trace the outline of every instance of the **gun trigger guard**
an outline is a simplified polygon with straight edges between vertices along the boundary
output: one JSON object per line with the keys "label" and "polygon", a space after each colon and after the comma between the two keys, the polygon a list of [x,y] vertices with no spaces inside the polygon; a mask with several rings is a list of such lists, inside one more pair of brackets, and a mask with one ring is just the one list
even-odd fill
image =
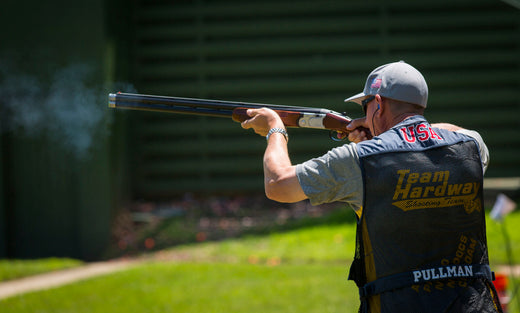
{"label": "gun trigger guard", "polygon": [[338,135],[339,132],[334,130],[330,130],[329,133],[329,138],[333,140],[334,141],[339,142],[346,141],[347,137],[348,136],[342,137],[344,138],[339,138]]}

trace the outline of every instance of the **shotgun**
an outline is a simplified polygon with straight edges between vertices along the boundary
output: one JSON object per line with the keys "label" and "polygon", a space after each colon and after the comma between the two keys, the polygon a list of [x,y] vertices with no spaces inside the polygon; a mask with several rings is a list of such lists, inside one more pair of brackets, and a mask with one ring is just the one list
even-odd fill
{"label": "shotgun", "polygon": [[[331,131],[330,137],[335,140],[340,140],[346,136],[339,135],[347,133],[346,126],[350,123],[351,118],[343,114],[327,109],[295,106],[266,104],[202,99],[149,95],[117,92],[119,93],[109,93],[109,108],[116,108],[174,113],[219,117],[230,117],[237,122],[242,122],[250,118],[247,114],[247,109],[269,108],[275,111],[281,118],[286,127],[293,127],[323,129]],[[365,133],[369,136],[369,130],[364,128]]]}

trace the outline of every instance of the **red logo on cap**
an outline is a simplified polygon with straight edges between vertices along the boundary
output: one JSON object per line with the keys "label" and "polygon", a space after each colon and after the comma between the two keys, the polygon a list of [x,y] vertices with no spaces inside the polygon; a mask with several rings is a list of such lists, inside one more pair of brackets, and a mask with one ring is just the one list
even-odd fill
{"label": "red logo on cap", "polygon": [[379,88],[381,87],[382,79],[376,78],[372,81],[371,88]]}

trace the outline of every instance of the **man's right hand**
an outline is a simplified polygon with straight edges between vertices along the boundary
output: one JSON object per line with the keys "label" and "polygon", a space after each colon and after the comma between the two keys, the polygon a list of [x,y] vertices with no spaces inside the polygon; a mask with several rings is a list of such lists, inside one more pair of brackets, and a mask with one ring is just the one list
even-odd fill
{"label": "man's right hand", "polygon": [[349,132],[348,136],[348,140],[352,142],[358,143],[365,140],[372,139],[368,137],[371,135],[367,134],[364,130],[359,130],[363,128],[368,129],[368,125],[366,123],[366,118],[364,117],[362,118],[354,119],[347,125],[347,129]]}

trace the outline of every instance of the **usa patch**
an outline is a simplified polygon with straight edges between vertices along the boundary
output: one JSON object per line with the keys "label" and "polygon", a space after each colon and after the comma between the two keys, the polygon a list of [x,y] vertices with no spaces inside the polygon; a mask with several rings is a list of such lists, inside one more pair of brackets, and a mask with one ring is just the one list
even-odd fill
{"label": "usa patch", "polygon": [[372,80],[371,88],[379,88],[381,87],[382,79],[378,78],[374,78],[373,82]]}

